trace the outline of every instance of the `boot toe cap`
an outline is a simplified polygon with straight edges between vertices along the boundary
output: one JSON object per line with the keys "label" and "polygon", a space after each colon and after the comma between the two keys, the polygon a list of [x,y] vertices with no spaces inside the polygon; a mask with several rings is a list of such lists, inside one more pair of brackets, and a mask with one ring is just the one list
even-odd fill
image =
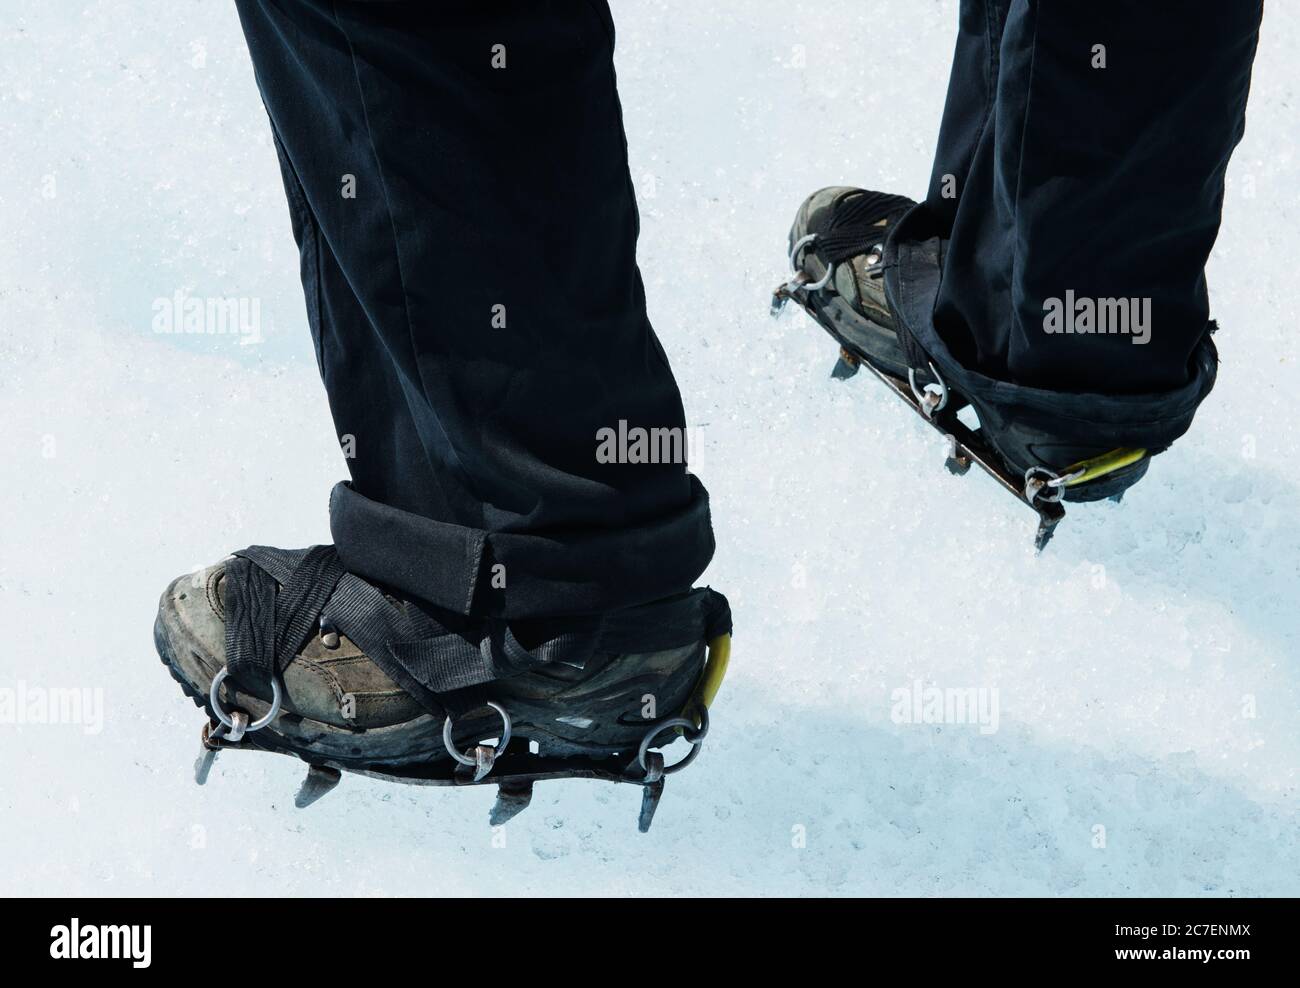
{"label": "boot toe cap", "polygon": [[[359,729],[393,726],[422,716],[423,708],[343,635],[331,649],[315,634],[282,672],[283,706],[287,712],[336,727]],[[165,590],[160,601],[156,631],[159,651],[192,695],[206,697],[212,681],[225,665],[224,562],[177,578]],[[258,712],[268,710],[272,689],[246,684],[256,692],[250,697],[241,690],[231,696],[232,702]]]}

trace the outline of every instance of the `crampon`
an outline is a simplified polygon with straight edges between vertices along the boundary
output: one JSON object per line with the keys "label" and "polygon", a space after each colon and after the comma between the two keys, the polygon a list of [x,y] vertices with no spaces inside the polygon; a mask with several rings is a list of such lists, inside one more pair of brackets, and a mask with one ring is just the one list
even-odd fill
{"label": "crampon", "polygon": [[[664,791],[666,778],[694,762],[709,730],[709,710],[726,671],[730,649],[730,615],[724,598],[707,588],[609,615],[531,627],[520,637],[505,622],[466,620],[453,626],[343,570],[332,546],[293,551],[254,546],[200,573],[177,579],[163,595],[154,632],[158,654],[189,697],[207,713],[194,780],[205,784],[219,753],[262,750],[296,756],[308,765],[294,804],[306,808],[338,785],[344,773],[421,786],[497,785],[498,795],[489,817],[492,826],[503,824],[529,805],[535,783],[555,779],[589,779],[641,787],[639,830],[648,830]],[[681,738],[690,749],[671,765],[661,749]]]}
{"label": "crampon", "polygon": [[839,355],[831,373],[835,379],[848,379],[864,368],[946,440],[946,467],[954,475],[965,475],[975,464],[1038,516],[1035,547],[1042,550],[1065,515],[1064,501],[1120,500],[1125,490],[1145,474],[1152,452],[1144,448],[1099,448],[1055,440],[987,403],[977,402],[946,381],[936,366],[895,323],[885,277],[889,239],[895,225],[917,204],[905,197],[838,186],[816,192],[802,205],[789,237],[790,276],[772,293],[771,314],[777,318],[792,300],[813,318],[839,345]]}

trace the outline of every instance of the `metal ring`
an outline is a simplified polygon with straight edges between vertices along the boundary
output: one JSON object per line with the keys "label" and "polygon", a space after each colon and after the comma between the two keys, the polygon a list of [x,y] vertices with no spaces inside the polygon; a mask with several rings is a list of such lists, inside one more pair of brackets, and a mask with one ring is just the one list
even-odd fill
{"label": "metal ring", "polygon": [[665,731],[674,728],[683,728],[683,738],[691,744],[691,751],[678,762],[663,769],[663,774],[667,775],[681,770],[693,761],[698,754],[709,727],[707,708],[700,706],[700,724],[688,718],[678,717],[669,719],[652,726],[644,736],[638,751],[637,764],[644,771],[648,771],[646,760],[652,741]]}
{"label": "metal ring", "polygon": [[[234,722],[220,704],[220,688],[228,674],[228,667],[223,667],[212,681],[209,694],[210,705],[219,722],[227,728],[234,728]],[[248,733],[262,729],[278,716],[281,707],[282,695],[278,677],[272,675],[271,680],[273,696],[270,710],[265,716],[247,725],[243,733]]]}
{"label": "metal ring", "polygon": [[[1041,466],[1032,466],[1025,471],[1024,478],[1025,482],[1024,493],[1025,498],[1031,505],[1037,500],[1041,500],[1045,503],[1058,503],[1062,498],[1063,492],[1060,486],[1060,477],[1050,470]],[[1034,485],[1037,477],[1045,477],[1036,489]]]}
{"label": "metal ring", "polygon": [[789,262],[792,273],[797,274],[799,270],[797,263],[797,259],[802,248],[807,245],[814,243],[817,239],[817,234],[807,234],[793,245],[789,257]]}
{"label": "metal ring", "polygon": [[926,362],[939,390],[938,402],[931,408],[927,401],[927,394],[934,394],[917,386],[914,367],[908,369],[908,378],[911,389],[923,413],[928,418],[945,407],[949,399],[949,392],[946,384],[932,362]]}
{"label": "metal ring", "polygon": [[[460,764],[472,767],[477,767],[477,760],[459,752],[455,749],[452,733],[453,720],[449,715],[444,722],[443,731],[443,739],[444,745],[449,754]],[[503,753],[507,747],[511,738],[512,728],[511,718],[502,706],[492,701],[487,701],[486,705],[496,711],[502,719],[503,725],[503,730],[495,749],[498,754]]]}
{"label": "metal ring", "polygon": [[[1086,470],[1078,470],[1065,475],[1060,475],[1043,466],[1032,466],[1026,470],[1024,475],[1025,483],[1024,493],[1026,500],[1031,503],[1040,498],[1046,503],[1056,503],[1062,499],[1064,487],[1085,475]],[[1037,491],[1031,489],[1036,476],[1041,475],[1046,478]],[[1055,496],[1048,496],[1042,492],[1049,488]]]}
{"label": "metal ring", "polygon": [[[797,263],[798,256],[804,246],[815,243],[818,238],[818,234],[814,233],[805,236],[795,243],[790,254],[790,266],[793,276],[801,273]],[[826,272],[822,279],[814,283],[807,283],[796,286],[808,291],[815,291],[825,287],[830,281],[834,272],[835,265],[832,263],[827,266]],[[790,287],[796,287],[792,279]]]}

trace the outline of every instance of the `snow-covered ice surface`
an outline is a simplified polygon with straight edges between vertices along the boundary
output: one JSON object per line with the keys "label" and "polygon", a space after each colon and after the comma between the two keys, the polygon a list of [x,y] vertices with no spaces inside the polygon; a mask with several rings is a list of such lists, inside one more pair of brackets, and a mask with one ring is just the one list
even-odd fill
{"label": "snow-covered ice surface", "polygon": [[[326,491],[344,472],[313,361],[279,176],[233,7],[214,0],[0,3],[0,463],[0,689],[102,688],[103,726],[0,723],[0,892],[44,894],[802,894],[1270,895],[1300,892],[1297,805],[1300,518],[1295,280],[1300,172],[1295,143],[1300,6],[1268,7],[1245,140],[1232,164],[1223,231],[1209,272],[1224,364],[1195,426],[1122,504],[1074,508],[1046,554],[1031,551],[1032,516],[979,475],[949,477],[940,442],[870,381],[829,381],[834,347],[802,314],[774,323],[765,314],[792,211],[811,188],[843,181],[921,194],[938,126],[956,20],[955,0],[749,0],[745,3],[616,2],[621,88],[643,218],[641,258],[653,315],[704,445],[696,466],[712,493],[719,551],[706,579],[730,595],[737,623],[735,655],[703,757],[670,785],[651,834],[636,834],[637,790],[578,782],[539,785],[534,806],[497,836],[485,823],[492,790],[421,790],[352,778],[309,811],[291,806],[302,768],[291,758],[226,754],[203,789],[190,780],[201,717],[157,663],[150,635],[157,595],[171,577],[254,541],[293,546],[328,540]],[[261,300],[262,342],[153,333],[153,300],[176,293]],[[999,728],[896,723],[890,696],[915,683],[999,691]]]}

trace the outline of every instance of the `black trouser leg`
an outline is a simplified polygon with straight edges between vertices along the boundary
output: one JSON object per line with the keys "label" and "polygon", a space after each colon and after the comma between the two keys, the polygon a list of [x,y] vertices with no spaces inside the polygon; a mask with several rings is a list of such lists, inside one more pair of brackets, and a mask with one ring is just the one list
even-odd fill
{"label": "black trouser leg", "polygon": [[[1094,0],[1085,4],[1043,0],[964,0],[949,95],[927,205],[946,225],[948,240],[934,317],[935,329],[962,365],[994,379],[1048,390],[1116,394],[1165,392],[1188,383],[1190,357],[1210,327],[1204,266],[1218,232],[1227,162],[1241,134],[1263,0]],[[1087,300],[1127,299],[1139,307],[1149,301],[1148,342],[1137,332],[1116,332],[1116,308],[1105,335],[1085,321]],[[1080,315],[1068,328],[1044,320],[1072,299]]]}
{"label": "black trouser leg", "polygon": [[[613,69],[613,26],[605,2],[525,0],[371,3],[319,0],[238,0],[240,15],[279,151],[301,254],[309,316],[322,373],[354,481],[332,495],[334,540],[348,569],[453,611],[508,617],[599,611],[651,600],[689,588],[713,554],[706,493],[684,467],[684,415],[676,382],[648,321],[635,254],[638,223]],[[638,448],[639,428],[652,437]]]}

